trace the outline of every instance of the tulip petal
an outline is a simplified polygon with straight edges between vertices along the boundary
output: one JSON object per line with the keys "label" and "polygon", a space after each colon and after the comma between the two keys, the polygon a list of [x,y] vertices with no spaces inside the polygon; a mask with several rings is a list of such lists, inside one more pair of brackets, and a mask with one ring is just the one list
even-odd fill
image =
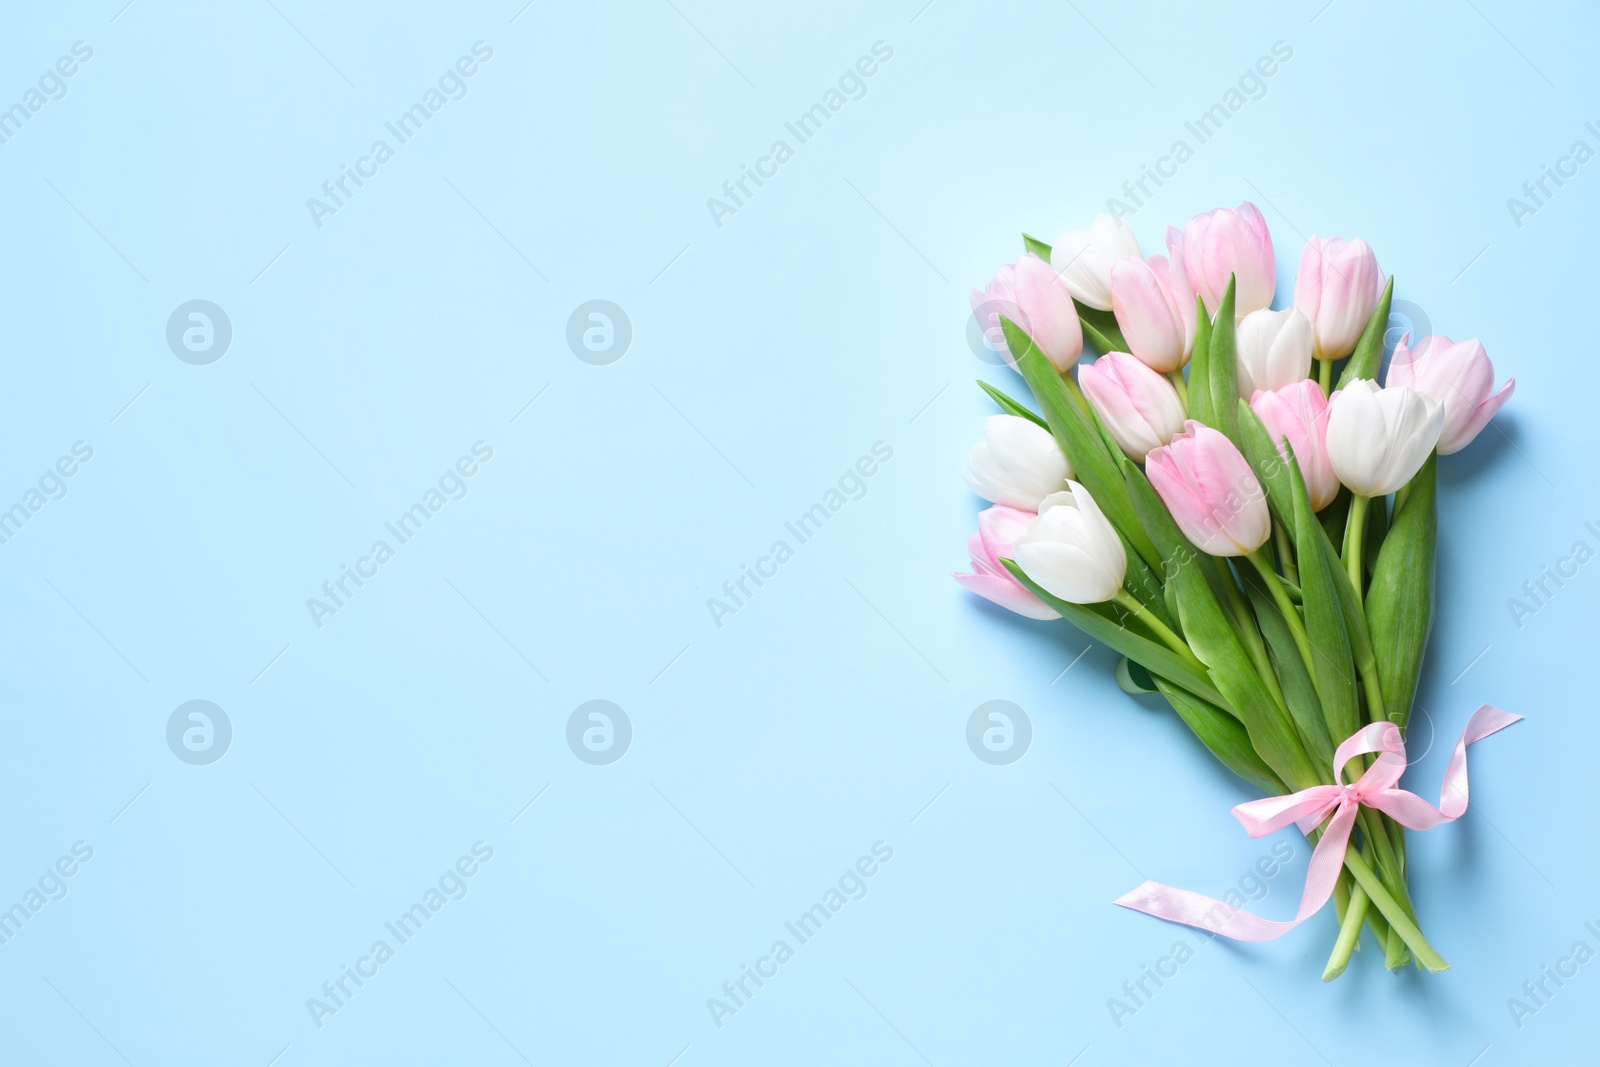
{"label": "tulip petal", "polygon": [[1511,396],[1514,391],[1516,379],[1512,378],[1499,390],[1474,409],[1472,414],[1463,427],[1454,434],[1448,442],[1441,441],[1438,451],[1442,455],[1452,454],[1461,450],[1471,443]]}
{"label": "tulip petal", "polygon": [[998,605],[1025,617],[1038,620],[1060,619],[1060,614],[1020,585],[1008,573],[1003,576],[953,573],[952,577],[964,588]]}

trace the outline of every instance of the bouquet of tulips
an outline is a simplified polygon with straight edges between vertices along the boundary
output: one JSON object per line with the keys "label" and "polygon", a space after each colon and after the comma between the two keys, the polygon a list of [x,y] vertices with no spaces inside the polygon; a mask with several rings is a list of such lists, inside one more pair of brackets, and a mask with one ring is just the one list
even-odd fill
{"label": "bouquet of tulips", "polygon": [[1267,226],[1255,205],[1205,213],[1166,233],[1168,255],[1145,258],[1125,221],[1107,214],[1049,246],[1024,235],[1026,252],[971,298],[986,343],[1027,381],[1035,406],[979,382],[999,407],[970,455],[966,483],[989,503],[968,546],[974,573],[955,576],[966,589],[1031,619],[1063,618],[1122,655],[1116,677],[1125,691],[1159,693],[1217,760],[1269,796],[1234,809],[1253,835],[1295,823],[1316,843],[1300,915],[1292,922],[1267,922],[1226,903],[1148,882],[1116,903],[1247,941],[1276,938],[1333,899],[1340,927],[1324,979],[1340,975],[1368,927],[1393,971],[1409,961],[1434,972],[1448,966],[1423,936],[1407,888],[1405,827],[1424,830],[1465,810],[1465,746],[1517,719],[1487,706],[1475,714],[1455,753],[1439,809],[1396,786],[1405,762],[1403,741],[1433,614],[1437,459],[1466,447],[1510,396],[1514,382],[1494,391],[1494,370],[1480,342],[1401,338],[1379,386],[1393,288],[1365,241],[1312,237],[1303,249],[1291,308],[1273,311],[1276,260]]}

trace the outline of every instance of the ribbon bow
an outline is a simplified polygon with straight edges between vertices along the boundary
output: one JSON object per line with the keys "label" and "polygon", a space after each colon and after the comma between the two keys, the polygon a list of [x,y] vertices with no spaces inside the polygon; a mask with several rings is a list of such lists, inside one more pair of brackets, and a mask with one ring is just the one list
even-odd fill
{"label": "ribbon bow", "polygon": [[[1396,785],[1407,765],[1405,747],[1398,727],[1388,721],[1367,725],[1337,747],[1332,768],[1335,784],[1315,786],[1284,796],[1266,798],[1238,805],[1231,811],[1252,837],[1258,838],[1293,823],[1307,833],[1332,815],[1309,861],[1305,887],[1296,918],[1286,922],[1267,920],[1214,898],[1148,881],[1113,902],[1125,907],[1243,941],[1269,941],[1285,935],[1321,909],[1330,898],[1341,869],[1359,808],[1363,804],[1385,813],[1410,830],[1425,830],[1460,817],[1468,807],[1467,747],[1523,718],[1486,704],[1473,713],[1454,750],[1444,776],[1439,808]],[[1354,785],[1343,785],[1342,770],[1350,758],[1376,752],[1377,758]]]}

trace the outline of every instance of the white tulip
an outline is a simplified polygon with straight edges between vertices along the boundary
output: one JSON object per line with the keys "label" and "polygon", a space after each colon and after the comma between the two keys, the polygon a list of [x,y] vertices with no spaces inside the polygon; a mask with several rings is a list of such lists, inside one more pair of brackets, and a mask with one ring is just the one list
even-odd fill
{"label": "white tulip", "polygon": [[1330,404],[1326,440],[1329,461],[1340,481],[1360,497],[1378,497],[1393,493],[1409,482],[1434,450],[1443,429],[1445,408],[1434,399],[1407,387],[1380,388],[1372,380],[1358,379],[1335,394]]}
{"label": "white tulip", "polygon": [[1087,490],[1076,482],[1068,482],[1068,491],[1051,494],[1040,503],[1038,516],[1012,546],[1013,559],[1030,579],[1058,599],[1077,604],[1098,603],[1114,599],[1122,588],[1127,562],[1125,550],[1120,538]]}
{"label": "white tulip", "polygon": [[1088,230],[1070,231],[1059,235],[1051,251],[1051,265],[1060,275],[1074,299],[1087,306],[1105,311],[1112,310],[1111,267],[1123,259],[1140,255],[1137,239],[1124,220],[1102,212],[1096,216]]}
{"label": "white tulip", "polygon": [[1050,432],[1030,420],[1017,416],[1000,414],[988,417],[984,424],[984,439],[974,446],[969,455],[965,480],[974,493],[993,503],[1035,512],[1044,498],[1063,489],[1072,474],[1066,458]]}
{"label": "white tulip", "polygon": [[1273,392],[1309,378],[1313,356],[1314,339],[1310,321],[1301,311],[1292,308],[1280,311],[1261,309],[1247,314],[1238,327],[1236,372],[1239,396],[1249,401],[1257,391]]}

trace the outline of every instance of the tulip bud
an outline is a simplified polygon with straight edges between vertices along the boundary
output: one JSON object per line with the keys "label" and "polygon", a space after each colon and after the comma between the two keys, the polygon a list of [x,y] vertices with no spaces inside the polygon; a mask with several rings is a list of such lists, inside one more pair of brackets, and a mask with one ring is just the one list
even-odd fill
{"label": "tulip bud", "polygon": [[1512,394],[1516,382],[1510,378],[1498,392],[1493,392],[1494,369],[1482,345],[1477,339],[1456,343],[1443,336],[1426,336],[1414,350],[1407,347],[1408,336],[1401,339],[1392,358],[1387,377],[1387,387],[1405,386],[1431,397],[1443,404],[1445,415],[1437,451],[1442,456],[1459,451],[1472,441]]}
{"label": "tulip bud", "polygon": [[1310,321],[1296,309],[1277,311],[1262,309],[1246,315],[1238,327],[1236,351],[1236,373],[1239,396],[1249,397],[1259,390],[1271,392],[1309,378],[1313,357],[1313,341]]}
{"label": "tulip bud", "polygon": [[1301,380],[1277,390],[1255,392],[1250,401],[1251,408],[1260,419],[1285,462],[1290,458],[1284,444],[1285,438],[1305,480],[1312,511],[1319,511],[1333,501],[1341,486],[1328,457],[1326,441],[1328,403],[1319,384],[1312,380]]}
{"label": "tulip bud", "polygon": [[968,486],[979,496],[994,503],[1034,512],[1043,498],[1062,489],[1072,474],[1065,456],[1049,431],[1023,417],[999,414],[988,417],[984,424],[984,439],[971,449],[965,478]]}
{"label": "tulip bud", "polygon": [[1192,348],[1196,321],[1195,303],[1179,264],[1175,270],[1165,257],[1155,256],[1146,261],[1133,256],[1114,265],[1111,272],[1113,312],[1132,354],[1153,370],[1163,373],[1179,370],[1188,359]]}
{"label": "tulip bud", "polygon": [[1080,322],[1070,292],[1058,274],[1038,256],[1030,252],[1019,258],[1013,279],[1017,305],[1023,319],[1017,322],[1059,371],[1066,371],[1076,364],[1082,351],[1083,341]]}
{"label": "tulip bud", "polygon": [[1018,582],[999,560],[1013,557],[1013,544],[1037,517],[1033,512],[997,505],[984,510],[978,517],[978,532],[968,540],[968,550],[973,570],[971,574],[952,574],[956,581],[966,589],[1018,614],[1035,619],[1046,620],[1060,618],[1059,614]]}
{"label": "tulip bud", "polygon": [[1335,360],[1351,354],[1375,308],[1383,289],[1383,276],[1372,249],[1361,239],[1349,241],[1336,237],[1320,239],[1314,235],[1308,240],[1301,257],[1293,306],[1302,312],[1312,325],[1316,359]]}
{"label": "tulip bud", "polygon": [[1165,444],[1185,426],[1185,412],[1172,383],[1129,353],[1110,352],[1079,368],[1079,384],[1103,426],[1120,447],[1135,461],[1143,462],[1151,450]]}
{"label": "tulip bud", "polygon": [[1067,491],[1052,494],[1041,502],[1039,515],[1013,544],[1013,559],[1030,579],[1058,599],[1077,604],[1098,603],[1113,599],[1122,588],[1127,563],[1126,552],[1119,536],[1084,486],[1069,481]]}
{"label": "tulip bud", "polygon": [[1140,255],[1137,240],[1125,221],[1109,214],[1102,213],[1096,216],[1088,230],[1065,232],[1058,237],[1051,251],[1051,264],[1059,273],[1074,298],[1084,305],[1104,311],[1112,310],[1111,269],[1116,262]]}
{"label": "tulip bud", "polygon": [[1331,464],[1340,481],[1360,497],[1386,496],[1410,482],[1437,445],[1444,423],[1445,407],[1427,395],[1401,385],[1381,389],[1369,379],[1356,379],[1330,399],[1326,443]]}
{"label": "tulip bud", "polygon": [[1015,363],[1005,340],[999,316],[1004,315],[1020,323],[1021,317],[1017,312],[1014,283],[1015,267],[1011,264],[1002,264],[983,290],[970,288],[969,301],[974,315],[982,331],[985,344],[1008,364]]}
{"label": "tulip bud", "polygon": [[1170,444],[1150,451],[1146,461],[1146,475],[1188,540],[1212,556],[1244,556],[1262,546],[1271,534],[1271,522],[1263,490],[1245,458],[1224,434],[1191,419]]}
{"label": "tulip bud", "polygon": [[1235,307],[1236,321],[1250,312],[1271,306],[1275,285],[1275,258],[1268,229],[1257,207],[1246,201],[1236,210],[1221,208],[1192,217],[1181,232],[1169,226],[1166,242],[1174,262],[1183,262],[1190,290],[1199,294],[1208,312],[1214,316],[1232,273],[1236,278]]}

